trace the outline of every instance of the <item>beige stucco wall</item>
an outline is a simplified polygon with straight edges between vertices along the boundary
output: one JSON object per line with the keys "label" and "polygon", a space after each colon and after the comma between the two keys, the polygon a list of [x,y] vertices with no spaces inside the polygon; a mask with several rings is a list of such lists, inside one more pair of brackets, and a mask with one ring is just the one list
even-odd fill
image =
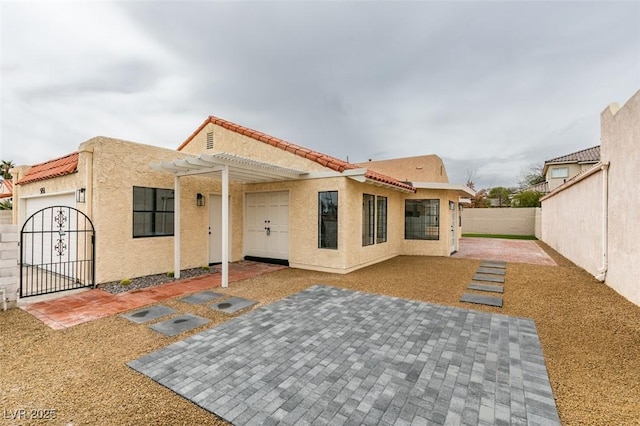
{"label": "beige stucco wall", "polygon": [[608,262],[609,266],[606,283],[635,304],[640,305],[640,263],[637,258],[640,251],[640,222],[637,215],[640,210],[640,192],[635,189],[636,183],[640,181],[640,90],[614,114],[615,108],[606,108],[601,115],[601,150],[602,162],[610,162],[609,175]]}
{"label": "beige stucco wall", "polygon": [[[280,166],[302,171],[312,172],[315,171],[325,171],[330,170],[315,162],[300,156],[246,136],[237,133],[224,128],[209,122],[180,152],[196,155],[202,153],[208,153],[212,154],[220,152],[229,153]],[[214,148],[206,150],[206,134],[213,131]]]}
{"label": "beige stucco wall", "polygon": [[463,233],[472,234],[489,234],[512,235],[535,235],[535,222],[536,208],[472,208],[464,209],[462,213],[462,225]]}
{"label": "beige stucco wall", "polygon": [[[173,150],[101,137],[85,142],[80,149],[93,151],[93,191],[91,198],[94,225],[96,229],[96,282],[102,282],[169,271],[173,271],[174,236],[133,238],[133,186],[174,189],[174,174],[152,171],[149,166],[153,162],[167,161],[186,156]],[[207,265],[209,257],[209,239],[208,235],[209,213],[209,203],[204,207],[196,207],[196,193],[203,193],[208,200],[208,194],[221,194],[220,178],[188,176],[180,178],[181,194],[181,269]],[[237,260],[241,257],[242,215],[232,218],[232,246],[231,260]],[[242,212],[242,190],[240,184],[232,184],[230,189],[232,212]],[[128,261],[122,262],[124,255]]]}
{"label": "beige stucco wall", "polygon": [[540,240],[542,239],[542,210],[540,207],[536,207],[538,208],[535,208],[535,227],[534,225],[535,231],[535,237]]}
{"label": "beige stucco wall", "polygon": [[[458,198],[457,192],[451,191],[420,189],[414,194],[409,194],[405,195],[404,199],[440,199],[440,221],[439,240],[404,240],[404,200],[401,207],[402,235],[401,254],[408,255],[449,256],[452,244],[451,239],[451,212],[449,208],[449,201],[454,202],[456,215],[456,219],[459,213]],[[460,239],[460,228],[456,225],[456,240]],[[460,248],[457,240],[454,245],[456,251]]]}
{"label": "beige stucco wall", "polygon": [[558,193],[553,196],[542,201],[542,223],[541,232],[542,240],[569,259],[592,274],[597,275],[602,261],[601,257],[602,225],[602,187],[601,174],[597,173]]}
{"label": "beige stucco wall", "polygon": [[440,158],[436,155],[425,155],[421,156],[409,157],[395,159],[372,161],[358,163],[359,166],[371,169],[396,178],[402,181],[419,182],[427,182],[448,183],[449,181],[444,164]]}

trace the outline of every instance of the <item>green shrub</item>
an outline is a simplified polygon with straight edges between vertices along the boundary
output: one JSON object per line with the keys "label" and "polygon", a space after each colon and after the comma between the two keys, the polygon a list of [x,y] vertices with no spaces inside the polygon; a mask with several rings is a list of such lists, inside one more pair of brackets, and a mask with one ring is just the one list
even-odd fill
{"label": "green shrub", "polygon": [[120,283],[121,286],[127,286],[131,284],[131,279],[126,278],[126,279],[121,280]]}
{"label": "green shrub", "polygon": [[170,271],[166,273],[167,277],[172,278],[175,276],[174,271]]}
{"label": "green shrub", "polygon": [[210,269],[211,268],[207,265],[203,266],[201,266],[200,269],[204,271],[209,271]]}

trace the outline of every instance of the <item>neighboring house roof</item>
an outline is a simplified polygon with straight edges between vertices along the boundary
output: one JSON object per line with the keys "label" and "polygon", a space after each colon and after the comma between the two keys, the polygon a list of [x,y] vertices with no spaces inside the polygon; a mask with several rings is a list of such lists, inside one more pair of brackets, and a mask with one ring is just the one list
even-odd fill
{"label": "neighboring house roof", "polygon": [[2,179],[4,180],[0,180],[0,199],[3,198],[8,198],[13,196],[13,182],[10,180]]}
{"label": "neighboring house roof", "polygon": [[549,160],[545,161],[544,173],[545,172],[549,164],[579,163],[597,163],[600,159],[600,145],[565,155]]}
{"label": "neighboring house roof", "polygon": [[23,177],[21,177],[17,184],[24,184],[49,179],[66,175],[77,172],[79,153],[75,152],[65,156],[34,165],[29,169]]}
{"label": "neighboring house roof", "polygon": [[[210,116],[176,149],[180,151],[205,127],[209,124],[217,125],[234,132],[292,153],[301,157],[308,159],[328,168],[341,173],[346,170],[350,170],[360,168],[359,166],[319,152],[308,149],[303,147],[266,134],[222,119],[214,116]],[[372,180],[415,192],[415,188],[394,178],[372,170],[367,170],[365,177]]]}

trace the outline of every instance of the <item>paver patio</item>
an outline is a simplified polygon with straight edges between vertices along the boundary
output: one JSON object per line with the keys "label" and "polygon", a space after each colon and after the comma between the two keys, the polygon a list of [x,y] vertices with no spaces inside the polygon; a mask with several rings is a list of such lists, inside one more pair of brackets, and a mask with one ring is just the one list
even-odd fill
{"label": "paver patio", "polygon": [[129,366],[204,408],[235,424],[385,424],[560,424],[535,324],[532,320],[317,285],[231,320],[130,362]]}
{"label": "paver patio", "polygon": [[[556,266],[555,262],[534,240],[515,240],[494,238],[462,237],[459,241],[459,250],[451,256],[455,258],[480,259],[489,259],[497,261],[501,261],[542,265]],[[483,266],[494,267],[494,262],[487,261]]]}

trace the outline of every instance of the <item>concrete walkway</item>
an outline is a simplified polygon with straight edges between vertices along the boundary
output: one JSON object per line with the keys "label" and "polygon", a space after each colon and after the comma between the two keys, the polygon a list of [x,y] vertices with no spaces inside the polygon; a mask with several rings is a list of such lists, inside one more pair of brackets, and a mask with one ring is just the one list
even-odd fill
{"label": "concrete walkway", "polygon": [[[20,308],[31,314],[53,329],[62,329],[98,319],[114,315],[176,297],[220,286],[221,282],[221,274],[216,273],[172,282],[137,290],[116,294],[109,293],[100,289],[93,289],[54,299],[24,305]],[[285,268],[285,266],[247,261],[241,261],[229,264],[229,283]]]}
{"label": "concrete walkway", "polygon": [[370,294],[318,285],[233,319],[129,363],[131,367],[235,425],[287,424],[467,424],[533,424],[556,425],[560,423],[535,325],[532,320]]}
{"label": "concrete walkway", "polygon": [[516,240],[492,238],[476,238],[464,237],[460,239],[459,251],[451,256],[455,258],[484,259],[502,261],[516,263],[524,263],[542,265],[557,266],[554,260],[550,258],[534,240]]}

